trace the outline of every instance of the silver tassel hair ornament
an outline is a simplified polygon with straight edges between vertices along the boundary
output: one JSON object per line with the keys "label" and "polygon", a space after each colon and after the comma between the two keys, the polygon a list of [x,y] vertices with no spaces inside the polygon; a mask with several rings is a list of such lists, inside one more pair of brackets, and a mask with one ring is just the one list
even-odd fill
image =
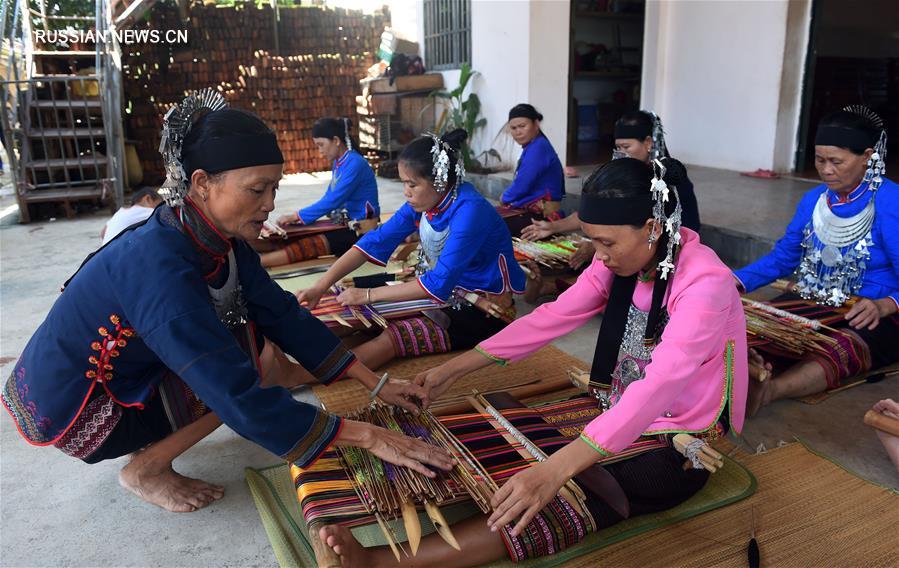
{"label": "silver tassel hair ornament", "polygon": [[868,183],[872,191],[877,191],[883,182],[883,177],[886,172],[885,162],[887,149],[887,135],[883,121],[880,116],[875,113],[869,108],[863,105],[850,105],[843,108],[843,110],[863,117],[871,121],[880,131],[880,136],[874,146],[874,152],[867,162],[867,168],[863,180]]}
{"label": "silver tassel hair ornament", "polygon": [[668,157],[667,149],[664,136],[664,130],[661,119],[654,111],[646,111],[652,116],[653,125],[651,135],[653,143],[653,147],[650,159],[657,160]]}
{"label": "silver tassel hair ornament", "polygon": [[212,112],[227,107],[227,103],[220,93],[210,88],[190,93],[181,103],[174,104],[165,114],[159,149],[165,164],[166,179],[158,192],[169,206],[181,206],[189,188],[189,180],[183,167],[182,158],[183,143],[189,132],[198,113],[204,110]]}
{"label": "silver tassel hair ornament", "polygon": [[[663,163],[656,158],[652,163],[653,177],[651,184],[651,190],[654,201],[653,210],[653,217],[656,225],[666,232],[668,236],[666,255],[664,259],[658,264],[659,278],[667,279],[669,274],[674,272],[675,267],[673,263],[676,246],[680,245],[681,238],[679,233],[682,222],[682,209],[677,189],[673,186],[669,187],[663,178],[667,170]],[[670,216],[666,214],[665,207],[672,194],[676,202],[675,207]],[[654,231],[649,240],[650,247],[656,239]]]}
{"label": "silver tassel hair ornament", "polygon": [[[438,136],[432,133],[426,133],[432,138],[433,144],[430,152],[432,157],[433,165],[432,171],[434,188],[441,195],[450,190],[455,191],[461,184],[465,175],[465,171],[459,151],[455,150]],[[456,161],[455,168],[456,179],[453,188],[448,187],[448,181],[451,158],[451,154]]]}
{"label": "silver tassel hair ornament", "polygon": [[345,143],[348,150],[352,150],[353,148],[352,141],[350,135],[350,122],[348,118],[342,118],[345,130]]}

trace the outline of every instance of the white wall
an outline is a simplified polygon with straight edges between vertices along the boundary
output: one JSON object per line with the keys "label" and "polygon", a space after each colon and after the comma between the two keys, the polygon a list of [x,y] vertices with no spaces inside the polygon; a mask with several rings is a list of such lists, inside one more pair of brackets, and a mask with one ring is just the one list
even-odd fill
{"label": "white wall", "polygon": [[570,2],[566,0],[531,0],[530,5],[530,39],[528,100],[518,102],[529,102],[539,109],[545,117],[541,127],[558,154],[563,165],[566,163],[568,108],[569,47],[570,25]]}
{"label": "white wall", "polygon": [[422,4],[421,0],[386,0],[382,2],[367,2],[368,6],[377,5],[385,5],[389,8],[391,17],[391,28],[402,38],[411,41],[418,42],[421,50],[423,50],[423,27]]}
{"label": "white wall", "polygon": [[471,86],[482,102],[482,114],[487,120],[487,126],[473,142],[474,148],[478,151],[491,147],[496,135],[506,122],[509,109],[520,102],[528,102],[530,35],[530,14],[527,0],[500,1],[482,0],[472,0],[472,66],[479,74]]}
{"label": "white wall", "polygon": [[[777,124],[782,101],[786,108],[798,101],[801,79],[786,87],[792,92],[782,92],[783,75],[788,24],[788,0],[727,0],[669,1],[648,0],[647,9],[641,108],[654,109],[663,118],[672,155],[691,164],[740,170],[783,168],[784,161],[775,159],[778,128],[782,134],[778,152],[785,152],[784,133],[791,130],[794,144],[799,112],[793,112],[793,119]],[[808,28],[808,14],[789,33],[800,33]],[[791,69],[803,73],[802,65],[787,61]],[[803,42],[792,41],[792,45],[804,49]]]}

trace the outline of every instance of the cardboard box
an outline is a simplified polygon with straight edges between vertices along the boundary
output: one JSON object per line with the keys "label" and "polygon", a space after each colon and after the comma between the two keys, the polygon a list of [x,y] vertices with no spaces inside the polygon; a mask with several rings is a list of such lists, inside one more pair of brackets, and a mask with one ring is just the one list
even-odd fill
{"label": "cardboard box", "polygon": [[419,90],[435,90],[443,88],[444,84],[442,75],[438,73],[429,73],[422,75],[410,75],[397,77],[392,86],[388,77],[385,77],[372,80],[368,80],[368,86],[369,92],[373,94],[380,93],[392,93]]}

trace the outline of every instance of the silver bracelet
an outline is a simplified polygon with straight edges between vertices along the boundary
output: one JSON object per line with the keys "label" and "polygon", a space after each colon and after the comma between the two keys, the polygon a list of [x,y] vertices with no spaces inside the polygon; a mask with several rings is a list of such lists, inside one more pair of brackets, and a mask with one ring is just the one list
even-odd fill
{"label": "silver bracelet", "polygon": [[372,300],[371,299],[371,288],[367,288],[367,304],[371,304]]}
{"label": "silver bracelet", "polygon": [[370,397],[370,401],[374,401],[380,391],[388,381],[388,377],[389,373],[385,372],[381,377],[378,383],[375,388],[371,392]]}

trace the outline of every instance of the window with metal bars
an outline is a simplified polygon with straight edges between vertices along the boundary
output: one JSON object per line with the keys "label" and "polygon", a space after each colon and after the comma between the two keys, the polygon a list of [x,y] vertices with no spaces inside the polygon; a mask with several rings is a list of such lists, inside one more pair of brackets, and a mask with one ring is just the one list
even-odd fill
{"label": "window with metal bars", "polygon": [[471,63],[471,0],[423,0],[424,18],[424,46],[425,63],[429,70],[443,70],[460,68],[463,63]]}

